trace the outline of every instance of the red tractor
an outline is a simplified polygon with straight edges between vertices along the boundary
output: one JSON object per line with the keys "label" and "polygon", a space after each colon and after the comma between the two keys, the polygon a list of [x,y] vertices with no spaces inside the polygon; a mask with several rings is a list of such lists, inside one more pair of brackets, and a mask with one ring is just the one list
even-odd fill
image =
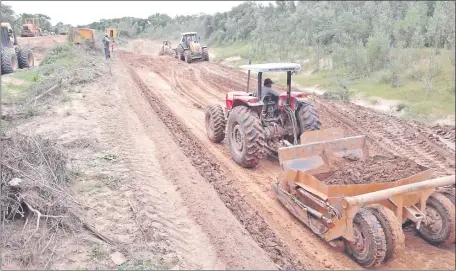
{"label": "red tractor", "polygon": [[[300,71],[301,65],[293,63],[269,63],[265,64],[245,65],[240,67],[249,71],[249,79],[251,71],[258,73],[258,92],[256,94],[246,91],[234,91],[226,93],[226,104],[224,110],[221,105],[212,105],[207,107],[205,114],[205,122],[207,134],[210,140],[215,143],[223,142],[226,134],[228,135],[228,142],[232,158],[237,164],[247,168],[255,167],[268,151],[271,155],[277,155],[277,148],[300,144],[300,136],[304,131],[320,130],[320,123],[315,109],[308,99],[306,93],[291,91],[291,75]],[[287,91],[282,93],[278,97],[271,95],[267,95],[262,98],[262,78],[263,72],[287,72]]]}

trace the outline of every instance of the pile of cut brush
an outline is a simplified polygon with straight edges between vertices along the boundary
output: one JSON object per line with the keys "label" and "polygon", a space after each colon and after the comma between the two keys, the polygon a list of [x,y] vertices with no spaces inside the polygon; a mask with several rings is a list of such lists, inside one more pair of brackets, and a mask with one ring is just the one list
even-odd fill
{"label": "pile of cut brush", "polygon": [[[11,137],[0,139],[1,161],[1,204],[0,211],[2,226],[1,242],[3,263],[10,262],[24,266],[35,266],[35,268],[47,268],[51,257],[37,257],[43,254],[53,254],[59,237],[68,233],[78,231],[81,227],[81,223],[75,215],[76,208],[79,206],[69,190],[70,172],[67,167],[66,158],[53,142],[36,137],[30,137],[14,133]],[[44,258],[45,262],[37,261],[37,258]]]}

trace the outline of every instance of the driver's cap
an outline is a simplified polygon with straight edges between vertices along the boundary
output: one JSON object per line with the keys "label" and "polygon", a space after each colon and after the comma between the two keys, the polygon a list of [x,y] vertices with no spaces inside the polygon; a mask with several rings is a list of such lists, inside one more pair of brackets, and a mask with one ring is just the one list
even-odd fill
{"label": "driver's cap", "polygon": [[266,78],[264,81],[264,85],[268,85],[271,84],[271,85],[275,83],[269,78]]}

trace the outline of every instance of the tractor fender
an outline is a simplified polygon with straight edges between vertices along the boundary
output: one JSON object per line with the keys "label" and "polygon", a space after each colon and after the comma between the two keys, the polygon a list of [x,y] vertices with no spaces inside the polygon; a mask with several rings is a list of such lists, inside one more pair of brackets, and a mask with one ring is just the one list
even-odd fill
{"label": "tractor fender", "polygon": [[240,97],[236,97],[233,101],[231,107],[232,108],[226,108],[230,111],[234,109],[235,107],[240,106],[244,106],[252,109],[259,114],[260,114],[264,104],[259,98],[251,96],[242,96]]}

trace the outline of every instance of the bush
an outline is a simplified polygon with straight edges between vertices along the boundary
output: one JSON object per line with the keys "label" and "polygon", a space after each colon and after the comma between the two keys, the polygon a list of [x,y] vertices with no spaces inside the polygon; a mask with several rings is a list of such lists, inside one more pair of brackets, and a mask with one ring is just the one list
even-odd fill
{"label": "bush", "polygon": [[40,63],[40,67],[41,66],[52,64],[56,62],[57,60],[67,58],[75,58],[76,56],[74,49],[71,45],[67,44],[59,44],[49,49],[46,54],[44,60]]}

